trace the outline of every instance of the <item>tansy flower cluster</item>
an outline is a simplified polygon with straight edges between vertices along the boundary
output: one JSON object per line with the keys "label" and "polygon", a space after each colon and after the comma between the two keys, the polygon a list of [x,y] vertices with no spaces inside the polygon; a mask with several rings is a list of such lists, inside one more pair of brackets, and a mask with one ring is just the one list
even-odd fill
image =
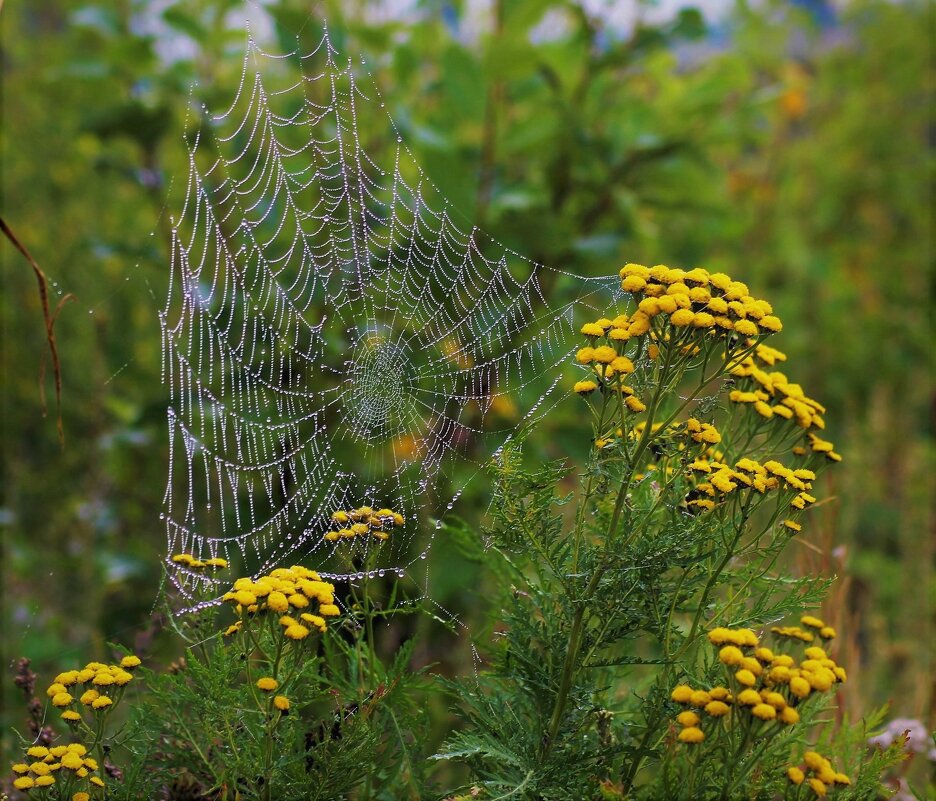
{"label": "tansy flower cluster", "polygon": [[46,693],[54,707],[62,710],[61,717],[71,726],[78,726],[82,721],[81,709],[93,716],[106,711],[118,701],[124,687],[133,679],[132,670],[142,663],[136,655],[129,655],[122,658],[119,664],[108,665],[97,662],[90,662],[83,669],[66,671],[58,674],[48,687]]}
{"label": "tansy flower cluster", "polygon": [[850,778],[844,773],[835,771],[830,760],[815,751],[805,751],[803,758],[803,766],[792,766],[787,769],[786,774],[789,782],[798,787],[805,783],[812,791],[816,797],[825,797],[829,790],[837,786],[846,786],[851,784]]}
{"label": "tansy flower cluster", "polygon": [[719,627],[709,631],[708,639],[718,649],[718,658],[726,673],[726,683],[709,689],[696,688],[680,683],[671,693],[672,700],[689,708],[677,715],[676,722],[682,727],[677,740],[689,744],[701,743],[709,736],[729,729],[739,716],[746,716],[745,726],[760,722],[763,734],[772,726],[775,732],[781,727],[796,724],[800,719],[798,708],[814,693],[821,694],[846,679],[845,670],[830,659],[821,647],[807,647],[799,664],[791,655],[777,653],[761,644],[757,635],[749,628],[732,629]]}
{"label": "tansy flower cluster", "polygon": [[585,324],[581,330],[591,344],[577,351],[575,359],[578,364],[590,368],[593,377],[576,383],[573,388],[576,393],[582,395],[590,394],[600,387],[604,391],[612,391],[622,394],[625,406],[632,412],[644,411],[646,407],[635,395],[633,388],[625,384],[627,376],[634,372],[635,367],[630,358],[622,353],[630,336],[627,332],[628,320],[627,315],[621,315],[613,320],[602,318],[594,322]]}
{"label": "tansy flower cluster", "polygon": [[215,570],[227,568],[228,563],[224,558],[214,557],[202,560],[195,557],[194,555],[185,553],[180,553],[172,556],[171,561],[176,564],[181,565],[192,570],[214,569]]}
{"label": "tansy flower cluster", "polygon": [[343,526],[341,529],[327,532],[324,536],[325,540],[333,542],[342,539],[354,540],[354,538],[371,536],[382,541],[389,539],[389,530],[395,527],[403,527],[405,520],[403,515],[388,508],[375,510],[367,505],[350,511],[339,510],[333,513],[331,518],[333,522]]}
{"label": "tansy flower cluster", "polygon": [[781,331],[782,325],[767,301],[752,297],[746,285],[733,280],[725,273],[710,273],[700,267],[686,271],[659,265],[650,268],[637,264],[627,264],[620,271],[622,289],[633,294],[637,304],[637,311],[627,320],[627,337],[639,336],[648,332],[663,318],[674,329],[695,329],[710,335],[754,337]]}
{"label": "tansy flower cluster", "polygon": [[800,455],[819,454],[831,461],[841,461],[841,456],[835,452],[833,443],[824,440],[809,429],[825,429],[824,414],[826,410],[822,404],[807,395],[799,384],[791,382],[784,373],[774,370],[768,371],[762,368],[774,366],[777,361],[786,361],[786,355],[761,343],[756,346],[753,354],[748,355],[731,368],[731,374],[737,381],[739,387],[729,392],[729,401],[738,404],[749,404],[762,418],[769,419],[775,417],[794,421],[796,425],[808,432],[805,445],[793,450]]}
{"label": "tansy flower cluster", "polygon": [[[817,474],[806,468],[790,468],[773,459],[762,462],[746,457],[737,460],[733,466],[722,462],[713,456],[696,458],[688,468],[706,479],[694,487],[687,499],[688,507],[698,509],[710,509],[733,492],[749,489],[762,495],[775,490],[795,492],[789,503],[794,512],[803,510],[815,503],[817,499],[809,493]],[[791,519],[785,519],[782,525],[795,532],[802,530],[800,524]]]}
{"label": "tansy flower cluster", "polygon": [[824,640],[836,638],[836,632],[834,628],[825,624],[820,618],[805,614],[799,621],[804,628],[793,626],[772,627],[771,632],[780,637],[785,637],[798,640],[807,643],[812,643],[817,635]]}
{"label": "tansy flower cluster", "polygon": [[[244,621],[252,617],[269,613],[279,615],[279,621],[285,637],[295,641],[304,640],[314,629],[322,633],[327,630],[326,618],[340,615],[340,610],[334,603],[334,585],[321,580],[318,574],[302,566],[295,565],[288,568],[277,568],[268,574],[257,579],[241,578],[234,582],[233,588],[222,596],[222,600],[231,603],[240,619],[225,631],[225,635],[232,635],[243,629]],[[298,619],[290,614],[298,615]]]}
{"label": "tansy flower cluster", "polygon": [[105,787],[105,781],[96,773],[100,770],[98,762],[87,755],[87,748],[79,743],[48,747],[34,744],[25,751],[26,760],[12,765],[12,770],[16,777],[13,782],[14,788],[21,791],[40,790],[56,784],[65,785],[67,793],[75,790],[71,801],[90,801],[90,792],[77,788],[86,787],[91,791]]}
{"label": "tansy flower cluster", "polygon": [[[256,687],[265,693],[272,693],[280,687],[279,683],[275,678],[269,677],[262,677],[255,682]],[[290,706],[290,702],[288,697],[284,695],[275,695],[272,699],[272,706],[279,711],[284,714],[288,713]]]}

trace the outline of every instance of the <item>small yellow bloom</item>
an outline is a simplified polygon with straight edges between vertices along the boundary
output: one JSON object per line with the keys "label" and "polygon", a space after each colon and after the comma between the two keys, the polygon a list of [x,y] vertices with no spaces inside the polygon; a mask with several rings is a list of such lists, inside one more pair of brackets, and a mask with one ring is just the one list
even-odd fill
{"label": "small yellow bloom", "polygon": [[679,741],[684,743],[693,744],[701,743],[705,738],[705,734],[700,728],[693,726],[684,728],[679,734],[678,739]]}
{"label": "small yellow bloom", "polygon": [[713,717],[721,717],[726,715],[729,713],[730,709],[729,705],[720,700],[712,700],[704,708],[707,714]]}
{"label": "small yellow bloom", "polygon": [[631,360],[625,356],[618,356],[610,363],[610,367],[616,372],[622,374],[631,374],[634,370],[634,366]]}
{"label": "small yellow bloom", "polygon": [[809,682],[804,678],[800,676],[792,677],[789,683],[790,691],[797,697],[801,699],[808,697],[812,689]]}
{"label": "small yellow bloom", "polygon": [[704,708],[710,701],[711,697],[707,691],[701,690],[696,690],[691,693],[689,700],[690,705],[700,708]]}
{"label": "small yellow bloom", "polygon": [[73,696],[67,692],[58,692],[52,699],[52,704],[57,707],[63,707],[67,706],[73,702]]}
{"label": "small yellow bloom", "polygon": [[621,287],[625,292],[638,293],[642,291],[646,287],[647,283],[645,279],[637,275],[628,275],[622,280]]}
{"label": "small yellow bloom", "polygon": [[275,707],[279,710],[284,713],[288,712],[290,705],[289,699],[285,696],[281,695],[274,696],[273,702]]}
{"label": "small yellow bloom", "polygon": [[826,639],[832,639],[836,637],[836,631],[833,627],[829,626],[825,626],[820,629],[819,634],[821,638]]}
{"label": "small yellow bloom", "polygon": [[678,703],[688,703],[692,695],[693,691],[689,685],[681,684],[674,688],[671,694],[671,699]]}
{"label": "small yellow bloom", "polygon": [[594,361],[594,348],[590,347],[586,347],[579,350],[576,354],[576,361],[580,364],[586,365]]}
{"label": "small yellow bloom", "polygon": [[687,309],[678,309],[670,315],[669,321],[672,325],[679,328],[686,327],[693,324],[695,316],[693,312]]}
{"label": "small yellow bloom", "polygon": [[580,332],[587,337],[599,337],[604,335],[604,330],[602,326],[595,323],[586,323],[581,328]]}
{"label": "small yellow bloom", "polygon": [[305,639],[310,634],[310,630],[306,627],[300,624],[295,624],[287,627],[284,632],[284,635],[288,638],[296,641]]}
{"label": "small yellow bloom", "polygon": [[594,349],[593,359],[597,362],[603,364],[610,364],[617,356],[617,351],[612,347],[605,345]]}
{"label": "small yellow bloom", "polygon": [[793,725],[799,722],[800,716],[797,710],[789,706],[785,706],[779,713],[778,717],[781,722],[787,725]]}
{"label": "small yellow bloom", "polygon": [[762,696],[765,703],[769,704],[778,710],[782,710],[787,706],[785,698],[781,693],[769,691]]}
{"label": "small yellow bloom", "polygon": [[105,787],[105,783],[100,777],[94,776],[89,778],[89,782],[94,785],[101,788]]}
{"label": "small yellow bloom", "polygon": [[122,658],[120,663],[121,667],[128,669],[133,669],[141,664],[140,658],[134,655],[127,655]]}
{"label": "small yellow bloom", "polygon": [[756,678],[750,670],[742,669],[735,673],[735,678],[738,682],[738,683],[748,687],[753,687],[756,683]]}
{"label": "small yellow bloom", "polygon": [[825,797],[827,793],[827,789],[826,784],[817,778],[810,778],[808,781],[809,786],[818,797]]}
{"label": "small yellow bloom", "polygon": [[794,785],[801,785],[805,779],[805,773],[798,767],[789,767],[787,771],[788,778]]}
{"label": "small yellow bloom", "polygon": [[694,712],[690,710],[685,710],[677,715],[677,720],[683,727],[696,726],[700,721],[699,716]]}
{"label": "small yellow bloom", "polygon": [[765,315],[758,321],[758,325],[762,328],[772,333],[776,333],[782,331],[782,322],[776,316],[770,315]]}
{"label": "small yellow bloom", "polygon": [[93,701],[92,706],[95,709],[103,709],[113,704],[112,699],[106,696],[101,696]]}
{"label": "small yellow bloom", "polygon": [[639,413],[646,410],[646,405],[633,395],[630,395],[623,400],[629,410],[635,413]]}
{"label": "small yellow bloom", "polygon": [[731,645],[725,645],[719,652],[719,659],[723,664],[731,666],[734,665],[740,665],[745,657],[742,652],[738,647]]}
{"label": "small yellow bloom", "polygon": [[597,386],[596,382],[589,380],[576,382],[573,388],[574,392],[581,395],[585,395],[590,394],[596,390]]}
{"label": "small yellow bloom", "polygon": [[749,688],[741,691],[738,695],[738,703],[748,706],[754,706],[762,702],[760,694],[754,690]]}
{"label": "small yellow bloom", "polygon": [[289,607],[289,602],[286,596],[282,592],[274,591],[269,593],[266,603],[269,609],[275,612],[280,613],[286,612]]}
{"label": "small yellow bloom", "polygon": [[55,784],[56,782],[54,777],[50,775],[43,775],[35,778],[35,787],[45,787],[50,786]]}
{"label": "small yellow bloom", "polygon": [[751,710],[752,714],[762,720],[767,721],[775,720],[777,712],[775,708],[769,704],[765,703],[761,703],[754,706]]}
{"label": "small yellow bloom", "polygon": [[[733,641],[731,629],[723,627],[717,627],[708,632],[708,638],[711,643],[715,645],[720,645]],[[705,472],[709,472],[709,470],[705,470]]]}
{"label": "small yellow bloom", "polygon": [[257,680],[256,685],[260,690],[268,692],[276,690],[280,684],[272,677],[263,677]]}
{"label": "small yellow bloom", "polygon": [[75,793],[72,797],[72,801],[90,801],[90,795],[86,792],[80,791]]}
{"label": "small yellow bloom", "polygon": [[255,594],[247,590],[239,590],[235,593],[234,598],[237,603],[244,607],[248,607],[257,603],[257,598]]}

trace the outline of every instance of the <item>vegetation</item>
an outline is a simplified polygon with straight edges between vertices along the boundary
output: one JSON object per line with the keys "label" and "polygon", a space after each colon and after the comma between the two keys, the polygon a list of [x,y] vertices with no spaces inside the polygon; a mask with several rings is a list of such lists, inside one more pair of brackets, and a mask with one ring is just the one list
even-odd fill
{"label": "vegetation", "polygon": [[[870,731],[897,714],[931,720],[932,563],[927,301],[930,285],[927,10],[923,4],[861,0],[831,27],[781,7],[736,10],[722,31],[708,31],[695,12],[618,37],[571,2],[550,5],[565,24],[545,28],[539,1],[496,2],[492,25],[473,35],[460,3],[444,13],[428,2],[414,21],[383,21],[352,4],[320,3],[344,49],[368,53],[387,104],[427,172],[464,216],[525,255],[584,274],[605,274],[627,262],[672,263],[731,273],[768,297],[785,330],[763,351],[767,328],[718,334],[657,306],[648,331],[609,341],[614,325],[584,336],[583,398],[571,397],[465,497],[433,547],[430,598],[467,626],[468,637],[408,602],[413,588],[385,577],[364,588],[335,585],[345,613],[301,640],[285,642],[278,623],[223,638],[232,620],[209,611],[181,618],[154,609],[164,537],[157,517],[166,476],[165,415],[156,315],[164,296],[172,176],[184,175],[183,116],[193,78],[210,98],[228,97],[244,46],[239,3],[210,0],[167,7],[77,1],[4,8],[5,104],[3,219],[48,276],[51,312],[69,292],[54,329],[61,369],[64,449],[37,385],[48,334],[30,265],[5,244],[3,312],[3,663],[28,655],[46,687],[60,682],[72,701],[31,706],[29,731],[14,683],[3,681],[4,757],[19,765],[32,742],[74,731],[88,776],[43,792],[94,793],[77,780],[104,775],[113,798],[288,797],[440,797],[452,792],[479,798],[660,797],[660,792],[805,798],[827,759],[852,782],[834,790],[842,798],[873,797],[880,773],[901,751],[865,749]],[[843,463],[834,465],[809,511],[788,509],[803,490],[766,465],[816,473],[826,456],[791,452],[805,428],[754,408],[782,406],[779,387],[758,385],[750,366],[772,374],[775,346],[789,355],[790,377],[821,399]],[[106,669],[131,652],[144,658],[123,695],[96,709],[56,678],[95,658]],[[792,659],[845,665],[849,679],[799,698],[789,684],[765,686],[774,665],[754,648]],[[274,38],[314,42],[321,25],[305,4],[279,0],[266,5]],[[838,632],[819,657],[770,634],[770,625],[798,625],[807,612]],[[752,689],[783,696],[761,704],[798,713],[794,725],[759,716],[741,698],[737,654],[762,666]],[[757,631],[758,645],[708,642],[719,628]],[[925,754],[896,768],[925,793]],[[672,695],[682,684],[710,696],[705,705],[685,707]],[[723,718],[706,711],[717,687],[736,700]],[[615,349],[614,376],[593,353],[601,346]],[[646,299],[639,288],[631,306],[608,312],[633,318]],[[20,665],[16,681],[33,698],[30,666]],[[585,402],[594,413],[591,437],[580,422]],[[65,766],[65,753],[29,757]],[[53,370],[45,370],[45,394],[54,399]],[[697,440],[712,425],[722,442]],[[82,720],[58,723],[61,708]]]}

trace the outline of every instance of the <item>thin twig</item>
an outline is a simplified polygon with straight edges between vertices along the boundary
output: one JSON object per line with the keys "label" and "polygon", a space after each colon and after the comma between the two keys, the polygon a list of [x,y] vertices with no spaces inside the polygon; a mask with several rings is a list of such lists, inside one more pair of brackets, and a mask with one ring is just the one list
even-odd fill
{"label": "thin twig", "polygon": [[[2,217],[0,217],[0,229],[13,245],[29,262],[36,276],[44,320],[49,351],[53,369],[56,395],[57,415],[57,428],[60,445],[64,450],[64,435],[61,398],[62,391],[61,368],[54,333],[54,327],[65,302],[77,300],[72,293],[68,293],[61,298],[53,313],[50,313],[48,295],[48,281],[43,271],[29,252],[16,236]],[[39,380],[40,396],[43,418],[47,413],[44,387],[45,369],[45,354],[40,361]]]}

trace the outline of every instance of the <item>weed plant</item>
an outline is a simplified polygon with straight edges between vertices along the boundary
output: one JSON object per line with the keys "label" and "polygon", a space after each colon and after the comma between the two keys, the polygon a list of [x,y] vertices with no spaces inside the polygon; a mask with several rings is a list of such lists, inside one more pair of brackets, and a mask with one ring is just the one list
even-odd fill
{"label": "weed plant", "polygon": [[[879,750],[865,744],[884,712],[856,725],[835,725],[829,713],[847,671],[834,660],[836,630],[808,611],[820,604],[829,582],[785,575],[776,567],[782,550],[808,523],[819,472],[841,459],[825,435],[824,407],[777,368],[787,357],[765,341],[783,327],[770,305],[724,274],[628,264],[621,270],[622,290],[633,300],[618,316],[585,323],[574,363],[582,373],[571,387],[592,419],[592,447],[586,464],[523,465],[522,436],[500,450],[491,464],[492,496],[484,540],[484,557],[502,592],[489,599],[498,630],[480,646],[486,657],[477,676],[447,683],[411,669],[412,639],[386,660],[379,658],[374,623],[416,611],[392,580],[372,581],[366,563],[357,582],[335,585],[301,564],[231,581],[221,609],[210,604],[174,620],[186,657],[164,671],[140,667],[136,655],[59,674],[48,688],[49,712],[58,712],[68,733],[34,725],[14,769],[13,790],[55,801],[100,799],[387,799],[443,797],[429,786],[430,766],[457,765],[466,778],[448,799],[743,799],[876,798],[883,770],[901,759],[901,743]],[[334,510],[335,530],[326,534],[353,565],[366,538],[377,547],[408,521],[388,508]],[[432,760],[424,702],[428,688],[442,685],[451,694],[459,720]],[[225,561],[178,553],[173,559],[209,588],[228,569]],[[126,685],[141,681],[127,716],[114,716]],[[111,752],[121,755],[123,767],[109,763]]]}

